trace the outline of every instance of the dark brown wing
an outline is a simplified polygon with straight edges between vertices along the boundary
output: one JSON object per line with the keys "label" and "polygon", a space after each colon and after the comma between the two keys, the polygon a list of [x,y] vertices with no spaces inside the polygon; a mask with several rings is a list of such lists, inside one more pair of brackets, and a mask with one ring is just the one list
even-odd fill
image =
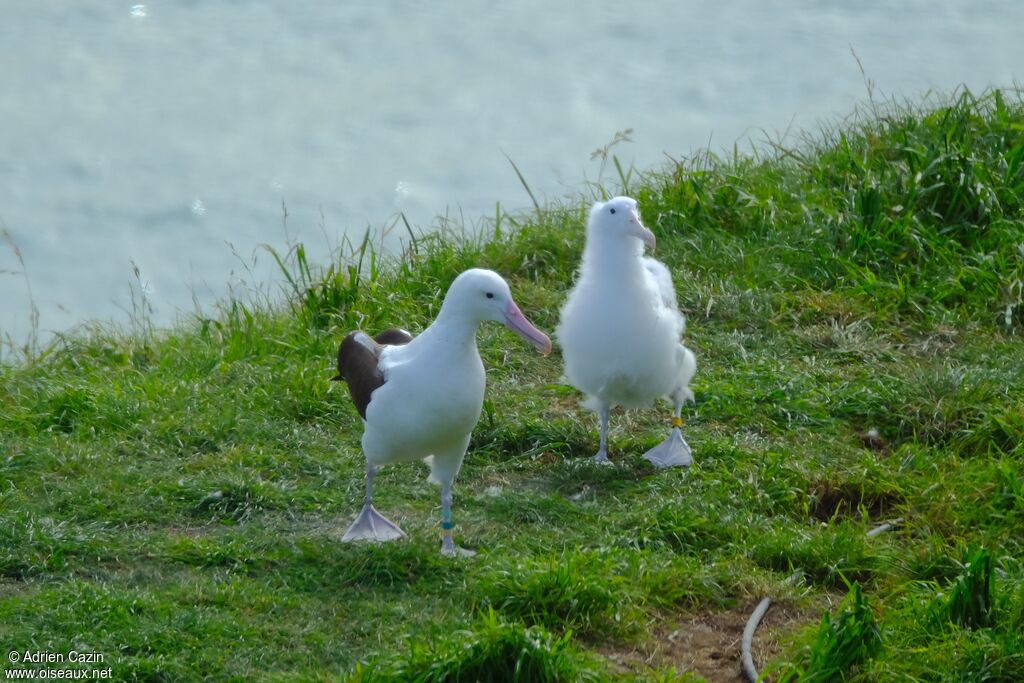
{"label": "dark brown wing", "polygon": [[390,328],[376,335],[375,340],[378,344],[385,345],[403,345],[409,343],[414,337],[407,331],[400,328]]}
{"label": "dark brown wing", "polygon": [[366,411],[373,391],[384,383],[384,378],[378,366],[380,354],[387,345],[407,344],[413,336],[403,329],[393,328],[378,334],[376,338],[371,340],[368,335],[364,335],[369,344],[365,345],[356,340],[359,331],[349,333],[340,344],[337,359],[338,375],[331,379],[346,381],[353,401],[360,415],[365,419]]}

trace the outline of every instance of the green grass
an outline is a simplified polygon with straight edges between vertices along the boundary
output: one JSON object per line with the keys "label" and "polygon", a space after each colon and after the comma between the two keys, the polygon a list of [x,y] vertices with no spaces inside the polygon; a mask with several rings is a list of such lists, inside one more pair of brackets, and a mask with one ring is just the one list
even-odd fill
{"label": "green grass", "polygon": [[809,647],[806,667],[797,666],[783,672],[779,681],[800,681],[810,683],[820,683],[854,677],[859,667],[877,656],[883,650],[883,638],[871,609],[859,585],[855,583],[838,609],[834,620],[828,612],[824,613],[813,644]]}
{"label": "green grass", "polygon": [[571,632],[557,638],[549,631],[536,626],[528,628],[500,621],[493,612],[485,612],[474,624],[472,629],[438,637],[425,646],[414,642],[408,654],[395,661],[382,658],[365,667],[359,666],[349,680],[355,682],[476,683],[480,681],[518,683],[522,682],[555,683],[595,680],[599,678],[599,671],[593,660],[582,655],[571,645]]}
{"label": "green grass", "polygon": [[[454,492],[457,541],[478,551],[474,559],[452,561],[439,556],[439,494],[416,465],[387,467],[376,480],[375,501],[410,537],[381,547],[339,543],[363,496],[360,423],[343,385],[330,382],[338,341],[351,328],[374,330],[399,323],[419,332],[435,316],[450,280],[468,266],[492,267],[507,276],[519,305],[538,326],[551,332],[579,260],[587,204],[620,187],[587,186],[579,196],[514,214],[501,208],[463,235],[446,222],[435,234],[409,233],[404,253],[385,257],[368,238],[342,246],[331,264],[310,264],[302,245],[267,254],[281,266],[285,300],[227,298],[216,312],[164,332],[141,321],[129,332],[94,327],[0,365],[0,640],[12,650],[99,651],[121,680],[641,680],[699,680],[713,670],[692,663],[698,635],[739,661],[738,634],[716,625],[745,616],[764,594],[782,602],[790,616],[757,637],[779,643],[758,666],[790,680],[1013,681],[1024,679],[1024,307],[1024,104],[1018,92],[959,93],[919,104],[873,105],[791,147],[725,156],[703,153],[645,172],[612,164],[658,238],[658,255],[671,269],[699,364],[695,403],[683,413],[697,465],[689,471],[656,472],[638,455],[662,439],[666,409],[615,414],[610,436],[611,468],[585,462],[597,447],[597,424],[562,382],[559,355],[544,359],[496,325],[481,328],[480,349],[489,373],[487,402]],[[869,528],[901,517],[893,532],[867,538]]]}
{"label": "green grass", "polygon": [[993,624],[994,569],[991,553],[984,547],[969,552],[964,565],[964,569],[951,586],[949,598],[941,612],[946,614],[952,623],[974,629],[989,627]]}

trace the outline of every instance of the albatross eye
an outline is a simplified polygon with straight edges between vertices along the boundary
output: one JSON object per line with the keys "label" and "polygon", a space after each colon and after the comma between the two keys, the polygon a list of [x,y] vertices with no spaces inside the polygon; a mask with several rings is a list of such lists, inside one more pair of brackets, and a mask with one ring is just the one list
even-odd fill
{"label": "albatross eye", "polygon": [[491,292],[486,292],[485,296],[489,299],[492,299],[494,296],[495,295]]}
{"label": "albatross eye", "polygon": [[610,208],[610,212],[611,214],[615,214],[616,212],[615,208]]}

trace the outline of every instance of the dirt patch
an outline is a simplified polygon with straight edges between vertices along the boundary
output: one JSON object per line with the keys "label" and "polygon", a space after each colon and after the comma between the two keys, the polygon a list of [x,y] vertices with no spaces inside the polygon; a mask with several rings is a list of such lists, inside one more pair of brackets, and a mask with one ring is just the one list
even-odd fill
{"label": "dirt patch", "polygon": [[670,659],[678,669],[698,673],[709,681],[738,682],[745,680],[742,674],[740,656],[742,632],[752,606],[749,610],[699,614],[688,620],[680,623],[665,635],[669,645]]}
{"label": "dirt patch", "polygon": [[859,517],[862,509],[868,513],[871,518],[878,518],[884,516],[894,507],[903,502],[903,498],[898,492],[885,490],[869,490],[861,483],[820,481],[810,487],[808,494],[811,500],[810,513],[818,520],[827,521],[835,517]]}
{"label": "dirt patch", "polygon": [[[695,672],[714,683],[746,682],[740,662],[742,632],[757,603],[752,602],[739,609],[726,612],[697,614],[691,619],[680,623],[665,636],[671,645],[670,657],[677,669]],[[760,671],[768,661],[782,652],[778,638],[813,617],[785,603],[773,603],[763,619],[755,635],[752,650],[755,666]]]}
{"label": "dirt patch", "polygon": [[[752,601],[730,610],[717,612],[705,611],[686,616],[674,622],[665,622],[656,627],[645,642],[631,650],[615,649],[603,649],[599,650],[619,672],[639,672],[652,667],[674,667],[681,672],[694,672],[712,683],[746,683],[740,663],[742,632],[757,603]],[[752,652],[756,668],[761,671],[767,662],[781,653],[780,639],[803,625],[817,621],[820,613],[808,608],[799,608],[787,602],[773,602],[756,632]]]}

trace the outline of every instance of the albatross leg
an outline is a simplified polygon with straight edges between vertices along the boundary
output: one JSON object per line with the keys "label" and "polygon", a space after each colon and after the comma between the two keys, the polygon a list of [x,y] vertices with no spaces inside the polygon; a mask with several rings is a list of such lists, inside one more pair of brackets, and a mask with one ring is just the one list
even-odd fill
{"label": "albatross leg", "polygon": [[681,433],[681,413],[682,401],[680,397],[673,396],[673,402],[674,406],[672,423],[673,427],[668,438],[660,444],[645,453],[643,457],[650,461],[655,467],[664,468],[674,466],[689,467],[692,463],[692,454],[689,446]]}
{"label": "albatross leg", "polygon": [[599,411],[600,419],[600,445],[599,450],[596,455],[592,458],[593,462],[600,464],[612,464],[607,455],[607,437],[610,407],[606,404],[602,404]]}
{"label": "albatross leg", "polygon": [[452,537],[452,530],[454,526],[451,520],[451,508],[452,500],[450,484],[446,483],[442,485],[441,499],[442,509],[442,543],[441,554],[447,556],[459,556],[468,557],[476,554],[474,551],[456,546]]}
{"label": "albatross leg", "polygon": [[371,540],[381,542],[395,540],[406,535],[399,527],[379,513],[372,505],[372,482],[378,468],[368,462],[366,474],[366,493],[362,510],[350,526],[342,538],[342,542],[349,542],[357,540]]}

